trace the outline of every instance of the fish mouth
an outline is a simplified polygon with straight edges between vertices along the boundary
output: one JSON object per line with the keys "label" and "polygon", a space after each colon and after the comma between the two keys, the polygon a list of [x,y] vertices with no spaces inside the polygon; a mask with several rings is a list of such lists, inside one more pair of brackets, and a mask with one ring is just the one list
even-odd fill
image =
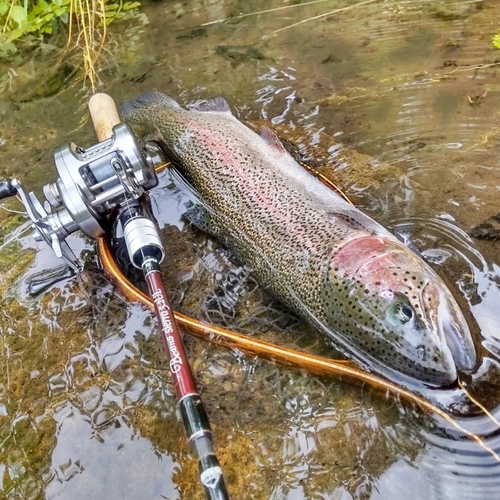
{"label": "fish mouth", "polygon": [[429,381],[424,381],[424,383],[437,387],[445,387],[452,384],[456,381],[458,377],[457,368],[455,364],[451,363],[447,368],[447,370],[438,372],[435,377],[429,377]]}
{"label": "fish mouth", "polygon": [[[420,303],[422,307],[427,301],[437,303],[437,308],[434,312],[428,311],[424,321],[428,322],[429,330],[434,331],[436,336],[434,340],[436,348],[441,351],[442,375],[446,378],[454,377],[449,384],[458,378],[458,372],[470,373],[475,370],[477,363],[477,354],[467,322],[458,304],[450,292],[437,286],[433,281],[429,281],[419,295]],[[448,377],[443,372],[448,372]]]}
{"label": "fish mouth", "polygon": [[468,327],[464,322],[464,326],[460,327],[457,324],[451,317],[447,317],[444,321],[440,322],[439,332],[440,342],[434,346],[437,348],[439,361],[429,363],[424,369],[424,371],[417,374],[413,373],[414,378],[418,379],[425,384],[434,387],[445,387],[454,383],[458,378],[460,373],[470,373],[475,370],[477,358],[475,349],[470,336]]}
{"label": "fish mouth", "polygon": [[444,339],[456,366],[461,372],[471,373],[475,368],[477,361],[477,356],[471,339],[469,343],[470,335],[467,325],[463,325],[461,329],[451,318],[448,319],[443,326]]}

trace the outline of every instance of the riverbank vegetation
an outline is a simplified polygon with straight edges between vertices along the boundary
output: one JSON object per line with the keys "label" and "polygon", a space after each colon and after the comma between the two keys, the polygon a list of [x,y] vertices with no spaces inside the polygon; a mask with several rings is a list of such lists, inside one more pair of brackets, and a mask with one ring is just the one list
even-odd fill
{"label": "riverbank vegetation", "polygon": [[[98,62],[104,48],[107,36],[107,26],[117,20],[141,16],[138,11],[140,3],[136,1],[106,0],[0,0],[0,62],[7,63],[14,68],[26,59],[26,55],[35,50],[60,54],[60,62],[70,53],[76,53],[74,68],[83,68],[82,76],[89,84],[93,91],[98,84]],[[10,68],[10,77],[15,76],[16,70]]]}

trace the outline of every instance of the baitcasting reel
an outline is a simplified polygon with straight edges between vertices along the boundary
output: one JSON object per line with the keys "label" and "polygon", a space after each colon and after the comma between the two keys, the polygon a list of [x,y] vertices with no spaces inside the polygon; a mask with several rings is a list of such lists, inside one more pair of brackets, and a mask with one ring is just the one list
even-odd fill
{"label": "baitcasting reel", "polygon": [[104,94],[96,94],[88,104],[100,142],[91,147],[84,149],[72,143],[61,147],[55,151],[54,158],[58,176],[56,182],[45,185],[43,189],[45,200],[42,204],[33,192],[27,193],[18,179],[5,179],[0,182],[0,199],[18,195],[34,225],[34,240],[45,241],[53,248],[56,255],[61,258],[76,272],[81,271],[81,265],[66,241],[68,235],[78,230],[95,239],[103,237],[108,228],[108,214],[118,208],[125,223],[123,229],[131,261],[134,265],[138,258],[133,256],[140,246],[151,245],[163,250],[154,222],[144,214],[137,200],[158,183],[153,158],[158,159],[158,153],[151,144],[142,150],[130,128],[120,121],[113,104],[115,115],[105,115],[106,122],[99,121],[102,115],[103,99],[110,98]]}

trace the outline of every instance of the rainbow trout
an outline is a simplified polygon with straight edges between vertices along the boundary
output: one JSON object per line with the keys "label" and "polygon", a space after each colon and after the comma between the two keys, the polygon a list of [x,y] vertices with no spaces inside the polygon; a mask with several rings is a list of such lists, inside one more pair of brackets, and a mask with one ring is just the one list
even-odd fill
{"label": "rainbow trout", "polygon": [[174,99],[158,92],[149,92],[123,105],[120,112],[126,121],[149,126],[186,181],[194,188],[206,213],[203,224],[206,230],[234,251],[241,260],[249,265],[259,280],[295,312],[331,338],[344,353],[364,366],[391,378],[401,375],[435,386],[444,386],[456,380],[457,370],[472,371],[476,363],[476,353],[466,321],[454,298],[438,275],[421,259],[387,230],[347,202],[307,172],[290,156],[274,133],[264,126],[259,135],[238,121],[223,98],[198,102],[183,110]]}

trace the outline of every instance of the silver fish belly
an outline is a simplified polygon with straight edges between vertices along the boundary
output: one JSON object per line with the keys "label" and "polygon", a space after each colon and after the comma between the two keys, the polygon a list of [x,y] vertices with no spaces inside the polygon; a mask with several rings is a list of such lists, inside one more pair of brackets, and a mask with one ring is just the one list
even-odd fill
{"label": "silver fish belly", "polygon": [[475,348],[465,319],[450,291],[430,267],[382,226],[351,205],[308,173],[287,153],[274,133],[265,126],[258,135],[236,119],[222,98],[197,102],[186,111],[171,98],[158,92],[148,92],[122,106],[122,116],[127,121],[149,126],[158,137],[182,175],[195,190],[209,213],[207,230],[229,247],[252,268],[258,279],[293,310],[335,341],[338,347],[365,367],[392,378],[398,374],[432,385],[443,386],[457,379],[457,370],[472,371],[476,363]]}

